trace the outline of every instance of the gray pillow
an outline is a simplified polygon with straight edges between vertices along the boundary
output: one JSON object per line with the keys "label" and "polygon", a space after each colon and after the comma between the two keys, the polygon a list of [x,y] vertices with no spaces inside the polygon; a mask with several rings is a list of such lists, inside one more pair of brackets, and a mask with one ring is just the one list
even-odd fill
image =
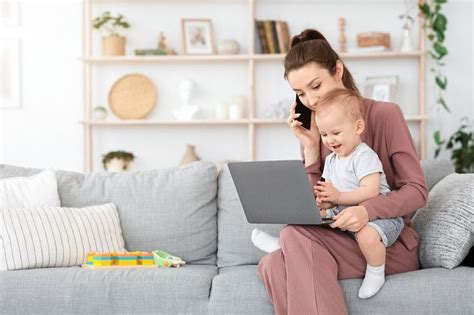
{"label": "gray pillow", "polygon": [[[117,206],[126,247],[130,251],[142,250],[147,251],[160,249],[180,257],[190,263],[215,265],[217,246],[216,202],[217,184],[217,171],[213,162],[199,161],[182,167],[125,173],[121,174],[117,173],[95,172],[85,175],[79,173],[60,171],[56,172],[60,199],[62,207],[85,207],[112,202]],[[31,175],[39,172],[40,170],[0,165],[0,178]]]}
{"label": "gray pillow", "polygon": [[218,215],[217,219],[218,225],[218,241],[217,264],[219,268],[232,266],[257,264],[266,253],[261,251],[254,246],[251,240],[251,232],[253,228],[257,227],[273,235],[278,236],[281,229],[284,225],[249,224],[246,219],[245,214],[243,210],[234,184],[227,166],[225,166],[219,174],[218,183],[218,196],[217,200],[218,206]]}
{"label": "gray pillow", "polygon": [[420,264],[423,268],[440,267],[451,269],[459,265],[466,256],[473,245],[473,241],[472,232],[474,224],[474,174],[455,174],[456,173],[447,176],[436,184],[429,194],[427,205],[423,208],[417,211],[413,219],[414,227],[421,237],[419,251]]}

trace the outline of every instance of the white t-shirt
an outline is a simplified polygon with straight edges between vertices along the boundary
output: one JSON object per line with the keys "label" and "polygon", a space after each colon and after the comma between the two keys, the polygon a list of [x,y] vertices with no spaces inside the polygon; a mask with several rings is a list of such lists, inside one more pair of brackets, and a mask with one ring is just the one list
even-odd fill
{"label": "white t-shirt", "polygon": [[[380,193],[383,194],[390,192],[390,188],[388,184],[384,173],[382,164],[377,154],[365,143],[361,143],[357,147],[349,156],[344,159],[339,159],[335,153],[333,152],[326,157],[322,176],[326,181],[330,181],[336,189],[337,189],[341,192],[351,192],[358,188],[362,179],[368,175],[375,173],[381,173],[380,188]],[[349,206],[343,205],[337,207],[337,213]]]}

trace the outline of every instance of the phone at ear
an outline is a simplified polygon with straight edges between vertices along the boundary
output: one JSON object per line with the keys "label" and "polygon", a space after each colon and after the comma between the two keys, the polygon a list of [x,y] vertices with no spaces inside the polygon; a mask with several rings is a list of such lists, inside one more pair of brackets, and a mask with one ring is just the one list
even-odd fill
{"label": "phone at ear", "polygon": [[301,122],[302,122],[302,127],[309,130],[311,125],[311,116],[312,112],[311,109],[310,109],[303,105],[298,96],[297,94],[296,96],[296,102],[295,113],[300,113],[301,115],[296,119]]}

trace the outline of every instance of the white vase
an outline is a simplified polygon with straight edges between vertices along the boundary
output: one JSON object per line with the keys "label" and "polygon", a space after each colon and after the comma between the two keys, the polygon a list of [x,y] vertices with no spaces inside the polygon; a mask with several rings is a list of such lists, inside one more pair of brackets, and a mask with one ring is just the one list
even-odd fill
{"label": "white vase", "polygon": [[402,42],[401,46],[400,51],[408,52],[409,51],[414,51],[415,49],[412,38],[411,33],[411,28],[407,27],[404,27],[403,30],[402,38]]}
{"label": "white vase", "polygon": [[223,103],[218,103],[215,107],[215,119],[218,120],[225,120],[229,119],[229,108],[227,104]]}
{"label": "white vase", "polygon": [[219,43],[218,48],[218,53],[221,54],[239,54],[240,50],[240,46],[238,42],[234,40],[223,40]]}

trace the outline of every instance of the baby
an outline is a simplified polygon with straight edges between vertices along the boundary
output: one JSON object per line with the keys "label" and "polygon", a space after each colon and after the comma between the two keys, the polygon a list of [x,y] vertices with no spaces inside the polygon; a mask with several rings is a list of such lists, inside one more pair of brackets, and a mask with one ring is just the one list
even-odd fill
{"label": "baby", "polygon": [[[349,206],[355,206],[380,194],[387,194],[390,190],[383,171],[382,164],[377,155],[367,144],[363,143],[360,136],[364,130],[365,126],[361,110],[362,103],[360,97],[354,92],[344,89],[337,89],[330,92],[319,101],[315,115],[317,124],[323,144],[333,152],[326,157],[322,176],[326,181],[319,181],[316,190],[317,204],[323,216],[335,216]],[[391,246],[398,238],[404,226],[403,219],[399,218],[380,219],[369,222],[357,232],[347,232],[354,236],[367,263],[366,274],[358,294],[360,298],[365,299],[375,295],[384,284],[385,276],[386,247]],[[278,239],[258,229],[254,229],[252,233],[252,241],[259,249],[269,252],[280,248]]]}

